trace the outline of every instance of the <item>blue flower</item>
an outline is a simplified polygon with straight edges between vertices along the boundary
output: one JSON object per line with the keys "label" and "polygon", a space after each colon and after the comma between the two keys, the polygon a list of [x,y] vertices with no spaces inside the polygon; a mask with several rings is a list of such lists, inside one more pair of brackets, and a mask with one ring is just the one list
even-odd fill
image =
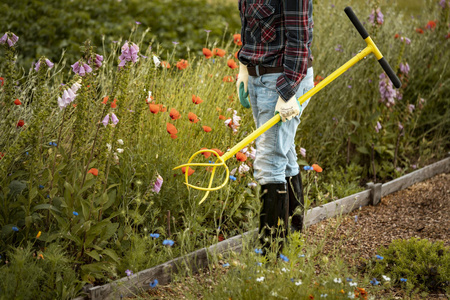
{"label": "blue flower", "polygon": [[18,227],[14,226],[12,228],[13,231],[18,232],[19,231]]}
{"label": "blue flower", "polygon": [[379,280],[378,282],[376,278],[374,278],[369,282],[373,285],[379,285],[380,284]]}
{"label": "blue flower", "polygon": [[305,255],[303,254],[297,256],[300,258],[305,257]]}
{"label": "blue flower", "polygon": [[221,266],[225,268],[230,266],[230,264],[228,263],[226,263]]}
{"label": "blue flower", "polygon": [[29,154],[29,152],[26,152],[27,157]]}
{"label": "blue flower", "polygon": [[149,283],[151,284],[149,284],[151,288],[155,288],[158,284],[159,283],[157,279],[155,279],[151,282]]}
{"label": "blue flower", "polygon": [[383,260],[385,258],[379,255],[376,255],[376,258],[380,260]]}
{"label": "blue flower", "polygon": [[259,266],[262,266],[262,263],[260,262],[255,263]]}
{"label": "blue flower", "polygon": [[231,179],[229,180],[236,181],[236,177],[231,175],[230,176],[229,178]]}
{"label": "blue flower", "polygon": [[400,278],[400,282],[407,282],[407,279],[405,278]]}
{"label": "blue flower", "polygon": [[358,218],[357,214],[356,216],[355,214],[355,224],[357,222]]}
{"label": "blue flower", "polygon": [[352,282],[352,278],[346,278],[347,283],[348,282]]}
{"label": "blue flower", "polygon": [[263,254],[263,253],[262,249],[255,248],[257,249],[254,250],[256,254]]}
{"label": "blue flower", "polygon": [[282,254],[280,254],[280,257],[283,261],[288,262],[289,260],[287,257]]}
{"label": "blue flower", "polygon": [[174,242],[173,240],[167,239],[163,241],[163,245],[166,245],[173,246]]}
{"label": "blue flower", "polygon": [[76,216],[80,215],[77,213],[79,212],[74,211],[73,210],[73,215]]}
{"label": "blue flower", "polygon": [[159,238],[160,234],[156,233],[151,233],[150,236],[151,237],[157,239],[155,238]]}
{"label": "blue flower", "polygon": [[44,189],[44,186],[43,185],[39,185],[39,189]]}
{"label": "blue flower", "polygon": [[53,142],[49,142],[49,145],[52,146],[57,146],[57,143]]}

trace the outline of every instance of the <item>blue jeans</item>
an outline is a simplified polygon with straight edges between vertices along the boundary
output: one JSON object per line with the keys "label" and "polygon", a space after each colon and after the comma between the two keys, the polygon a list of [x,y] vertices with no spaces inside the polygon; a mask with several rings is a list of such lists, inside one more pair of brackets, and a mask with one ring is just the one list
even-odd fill
{"label": "blue jeans", "polygon": [[[256,139],[256,157],[254,163],[254,177],[260,185],[275,183],[286,183],[285,178],[299,174],[299,167],[297,161],[297,155],[295,147],[295,136],[297,128],[300,123],[300,117],[307,105],[310,99],[302,104],[302,111],[299,115],[284,123],[276,124]],[[279,96],[276,90],[276,82],[281,73],[273,73],[260,76],[249,76],[248,87],[253,114],[257,128],[263,124],[274,116],[275,107]],[[314,87],[313,72],[313,68],[308,68],[306,77],[301,82],[295,97],[299,98],[309,90]]]}

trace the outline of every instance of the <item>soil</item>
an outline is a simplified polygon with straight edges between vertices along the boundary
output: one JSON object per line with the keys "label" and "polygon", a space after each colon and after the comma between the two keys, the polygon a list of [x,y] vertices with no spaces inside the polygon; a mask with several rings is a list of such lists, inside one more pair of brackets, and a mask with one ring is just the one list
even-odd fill
{"label": "soil", "polygon": [[[412,237],[434,241],[443,241],[446,246],[450,246],[450,174],[440,174],[428,180],[416,184],[404,190],[393,193],[383,198],[378,206],[369,206],[363,207],[341,218],[333,218],[325,220],[308,228],[306,234],[311,242],[322,240],[326,236],[327,241],[324,247],[324,255],[337,253],[353,266],[362,267],[363,261],[374,257],[377,253],[377,249],[381,246],[388,246],[394,239],[408,239]],[[183,291],[185,287],[178,282],[149,291],[149,296],[153,299],[183,299]],[[205,270],[203,274],[197,276],[196,280],[204,280],[206,285],[213,285],[212,281],[222,274],[216,271]],[[401,290],[389,289],[376,296],[378,300],[385,298],[393,299],[403,299],[404,297]],[[444,294],[431,294],[425,299],[449,299]]]}

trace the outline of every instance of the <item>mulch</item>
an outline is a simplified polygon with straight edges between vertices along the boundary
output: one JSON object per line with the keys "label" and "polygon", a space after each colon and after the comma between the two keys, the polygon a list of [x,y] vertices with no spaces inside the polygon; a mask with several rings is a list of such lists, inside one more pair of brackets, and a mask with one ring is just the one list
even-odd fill
{"label": "mulch", "polygon": [[[325,220],[308,228],[305,233],[309,242],[321,241],[326,237],[326,242],[323,249],[323,254],[333,256],[337,253],[348,263],[357,267],[377,254],[377,249],[382,246],[388,246],[394,239],[408,239],[412,237],[434,241],[443,241],[446,246],[450,246],[450,174],[440,174],[428,180],[416,184],[404,190],[399,191],[382,198],[379,206],[369,206],[363,207],[345,216]],[[180,281],[166,286],[161,286],[149,292],[150,298],[165,299],[182,299],[184,287]],[[205,273],[198,277],[197,281],[206,280],[211,281],[221,275],[205,269]],[[389,299],[403,299],[403,295],[401,290],[392,289],[385,292]],[[426,299],[449,299],[444,295],[429,295]]]}

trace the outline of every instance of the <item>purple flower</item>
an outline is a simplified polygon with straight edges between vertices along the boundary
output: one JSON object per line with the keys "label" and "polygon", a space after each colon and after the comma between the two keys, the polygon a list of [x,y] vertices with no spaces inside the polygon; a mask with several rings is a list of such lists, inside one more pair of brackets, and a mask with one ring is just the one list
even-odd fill
{"label": "purple flower", "polygon": [[35,67],[34,69],[37,73],[39,71],[40,67],[40,62],[39,60],[36,64],[35,62]]}
{"label": "purple flower", "polygon": [[404,42],[409,45],[410,43],[411,45],[411,40],[409,38],[401,36],[403,37],[400,38],[402,42]]}
{"label": "purple flower", "polygon": [[178,45],[180,43],[176,41],[171,42],[175,45]]}
{"label": "purple flower", "polygon": [[401,132],[404,128],[403,125],[399,122],[398,123],[398,127]]}
{"label": "purple flower", "polygon": [[402,64],[404,63],[400,63],[399,67],[401,72],[406,75],[409,73],[410,69],[409,65],[408,63]]}
{"label": "purple flower", "polygon": [[8,36],[6,32],[0,39],[0,44],[5,44],[8,38]]}
{"label": "purple flower", "polygon": [[306,157],[306,149],[302,148],[300,148],[300,154],[304,157]]}
{"label": "purple flower", "polygon": [[411,166],[412,169],[416,169],[417,167],[418,166],[414,164],[412,165]]}
{"label": "purple flower", "polygon": [[[103,58],[103,56],[98,54],[95,54],[94,63],[95,67],[98,69],[102,66]],[[88,63],[89,64],[91,64],[91,58],[89,58]],[[86,67],[85,68],[86,70]]]}
{"label": "purple flower", "polygon": [[207,30],[205,29],[206,34],[207,33],[210,33],[211,31],[212,30]]}
{"label": "purple flower", "polygon": [[439,5],[444,9],[446,5],[446,0],[440,0]]}
{"label": "purple flower", "polygon": [[415,108],[415,106],[413,104],[409,104],[411,105],[408,105],[408,109],[411,114],[414,110]]}
{"label": "purple flower", "polygon": [[13,33],[7,34],[9,33],[5,33],[0,39],[0,44],[5,44],[7,42],[9,46],[9,47],[13,47],[17,42],[19,38]]}
{"label": "purple flower", "polygon": [[381,97],[380,101],[382,102],[387,101],[386,106],[389,107],[395,105],[395,98],[399,99],[401,98],[401,94],[393,88],[392,83],[386,76],[385,73],[381,73],[380,77],[379,75],[380,80],[379,85],[379,91],[381,95]]}
{"label": "purple flower", "polygon": [[84,62],[83,67],[86,73],[88,73],[92,72],[92,68],[87,64],[85,63]]}
{"label": "purple flower", "polygon": [[140,23],[142,22],[136,21],[134,22],[138,25],[142,24]]}
{"label": "purple flower", "polygon": [[377,8],[375,12],[375,10],[372,10],[372,12],[370,16],[369,17],[369,21],[373,26],[375,23],[375,19],[377,23],[381,25],[382,24],[384,23],[384,16],[381,12],[380,8]]}
{"label": "purple flower", "polygon": [[112,121],[114,125],[118,125],[116,124],[120,121],[119,120],[115,114],[113,113],[111,113],[111,121]]}
{"label": "purple flower", "polygon": [[352,88],[352,86],[350,85],[348,85],[348,88]]}
{"label": "purple flower", "polygon": [[156,180],[152,189],[153,192],[158,193],[160,192],[163,182],[163,180],[162,176],[158,175]]}
{"label": "purple flower", "polygon": [[338,44],[335,48],[335,51],[342,52],[343,52],[343,50],[342,45]]}
{"label": "purple flower", "polygon": [[139,47],[135,44],[131,42],[131,46],[128,42],[125,42],[121,49],[121,54],[119,57],[120,62],[118,67],[122,67],[129,61],[134,63],[137,62],[138,58]]}
{"label": "purple flower", "polygon": [[379,121],[377,121],[377,123],[375,127],[375,130],[378,134],[379,132],[382,128],[382,127]]}
{"label": "purple flower", "polygon": [[167,239],[163,241],[163,245],[173,246],[174,242],[173,240]]}
{"label": "purple flower", "polygon": [[107,114],[102,121],[103,125],[106,127],[108,125],[109,121],[109,114]]}
{"label": "purple flower", "polygon": [[358,219],[358,215],[355,215],[355,221],[354,219],[355,223],[356,223]]}
{"label": "purple flower", "polygon": [[131,270],[127,269],[125,272],[128,277],[134,274],[133,273]]}
{"label": "purple flower", "polygon": [[49,69],[51,69],[54,65],[49,59],[45,59],[45,61]]}

